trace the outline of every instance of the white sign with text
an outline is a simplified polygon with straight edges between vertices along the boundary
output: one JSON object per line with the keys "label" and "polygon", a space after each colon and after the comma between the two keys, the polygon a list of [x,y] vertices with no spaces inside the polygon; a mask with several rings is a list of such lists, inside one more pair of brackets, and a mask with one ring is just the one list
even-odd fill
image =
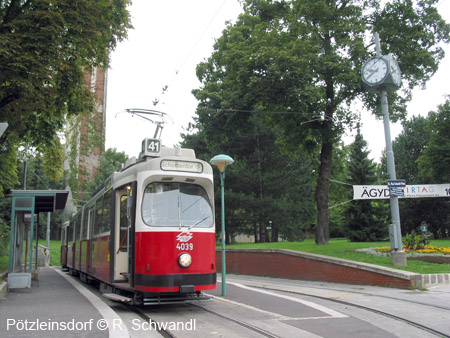
{"label": "white sign with text", "polygon": [[[398,198],[414,198],[437,197],[450,197],[450,184],[423,184],[421,185],[407,185],[404,189],[404,196]],[[385,185],[353,185],[353,200],[370,199],[386,199],[390,198],[389,186]]]}

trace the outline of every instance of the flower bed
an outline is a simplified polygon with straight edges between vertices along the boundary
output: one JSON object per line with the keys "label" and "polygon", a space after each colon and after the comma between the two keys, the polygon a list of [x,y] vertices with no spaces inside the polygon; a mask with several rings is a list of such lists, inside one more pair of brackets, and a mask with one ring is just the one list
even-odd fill
{"label": "flower bed", "polygon": [[[450,248],[442,247],[438,247],[430,245],[424,245],[426,246],[422,249],[414,250],[407,247],[403,247],[403,250],[407,253],[408,253],[415,254],[413,253],[429,254],[450,255]],[[380,252],[385,252],[389,253],[393,250],[389,247],[381,247],[379,248],[374,248],[375,251]]]}
{"label": "flower bed", "polygon": [[[407,255],[407,259],[426,261],[426,262],[444,264],[450,264],[450,248],[442,247],[438,247],[430,245],[426,245],[423,249],[418,250],[414,250],[404,247],[403,250]],[[355,251],[360,252],[375,255],[389,257],[393,250],[389,247],[380,247],[376,248],[371,248],[359,249]]]}

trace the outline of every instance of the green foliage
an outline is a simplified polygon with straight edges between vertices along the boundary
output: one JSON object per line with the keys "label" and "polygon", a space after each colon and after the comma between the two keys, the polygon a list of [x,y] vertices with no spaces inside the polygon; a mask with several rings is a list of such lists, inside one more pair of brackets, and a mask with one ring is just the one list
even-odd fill
{"label": "green foliage", "polygon": [[344,210],[345,211],[348,203],[352,200],[352,190],[347,181],[348,177],[347,172],[347,163],[349,159],[349,147],[342,143],[335,146],[333,152],[333,160],[331,180],[330,195],[330,237],[333,238],[344,237],[344,231],[343,226],[346,221]]}
{"label": "green foliage", "polygon": [[415,231],[410,232],[412,233],[405,235],[402,241],[404,245],[407,249],[416,250],[421,250],[425,248],[425,246],[429,244],[428,240],[422,236],[415,233]]}
{"label": "green foliage", "polygon": [[417,164],[417,160],[425,150],[430,139],[430,134],[427,132],[428,118],[417,116],[419,117],[413,117],[408,121],[403,122],[403,129],[399,136],[393,141],[393,149],[395,156],[395,160],[397,176],[411,183],[417,184],[424,183],[429,183],[423,179],[419,174],[419,168]]}
{"label": "green foliage", "polygon": [[[85,72],[93,67],[108,67],[109,54],[115,47],[117,43],[125,38],[127,30],[131,26],[126,8],[130,1],[124,0],[74,1],[70,0],[12,0],[0,2],[0,121],[10,123],[4,137],[8,140],[8,148],[0,150],[7,155],[2,157],[3,166],[15,167],[14,153],[20,145],[43,152],[48,150],[51,154],[45,159],[61,161],[61,153],[57,133],[61,131],[67,117],[94,109],[93,96],[85,85]],[[17,181],[13,171],[9,171],[11,177],[0,176],[0,195]],[[58,163],[54,163],[47,168],[59,168],[51,174],[59,178],[62,172]]]}
{"label": "green foliage", "polygon": [[446,183],[450,182],[450,101],[450,97],[448,97],[447,101],[438,107],[438,112],[430,112],[428,118],[429,122],[426,131],[429,135],[429,142],[418,160],[420,173],[423,178],[433,182],[434,183]]}
{"label": "green foliage", "polygon": [[[386,212],[378,202],[369,200],[356,200],[348,204],[345,213],[345,222],[344,227],[347,238],[351,241],[363,242],[381,240],[387,237],[387,223],[383,216]],[[367,143],[363,138],[358,127],[358,131],[354,141],[350,147],[348,166],[348,182],[354,185],[368,185],[376,183],[376,165],[368,156]]]}
{"label": "green foliage", "polygon": [[[393,144],[397,173],[397,177],[405,179],[408,185],[446,183],[450,181],[448,166],[450,165],[450,139],[449,134],[450,102],[447,98],[445,103],[439,106],[438,112],[430,112],[428,117],[415,117],[403,123],[403,131],[395,140]],[[450,229],[450,206],[444,198],[425,198],[421,199],[400,199],[402,233],[408,233],[419,228],[421,222],[425,220],[430,226],[430,230],[436,238],[445,237]],[[384,171],[386,171],[385,160],[383,160]]]}
{"label": "green foliage", "polygon": [[[104,155],[104,146],[103,119],[103,115],[96,112],[85,111],[77,115],[70,118],[66,132],[67,146],[67,162],[68,166],[67,175],[67,182],[72,192],[75,202],[88,200],[91,195],[104,181],[107,177],[101,174],[99,178],[95,180],[96,172],[105,172],[98,161],[99,157]],[[114,164],[116,171],[122,162]],[[109,168],[105,171],[110,173],[108,175],[113,171]],[[115,160],[111,158],[106,160],[106,162]],[[107,157],[112,154],[108,153]]]}
{"label": "green foliage", "polygon": [[2,257],[8,254],[8,250],[9,244],[8,246],[9,240],[10,228],[9,224],[7,224],[6,220],[1,217],[0,218],[0,257]]}
{"label": "green foliage", "polygon": [[19,183],[16,163],[17,159],[17,150],[14,144],[13,144],[8,140],[1,136],[0,141],[0,159],[1,157],[0,166],[0,198],[4,198],[4,192],[9,190],[13,188],[17,183]]}
{"label": "green foliage", "polygon": [[[240,125],[234,125],[234,131],[227,144],[216,143],[214,135],[205,134],[204,129],[200,129],[196,134],[184,135],[183,147],[193,147],[202,159],[209,161],[215,154],[224,153],[232,155],[235,163],[226,170],[225,190],[226,204],[226,227],[227,241],[230,242],[235,235],[242,234],[254,235],[256,242],[277,241],[279,237],[291,240],[304,238],[304,232],[312,225],[314,214],[314,209],[312,201],[312,186],[311,182],[312,160],[306,156],[293,156],[282,154],[276,143],[276,135],[274,131],[261,123],[261,116],[243,113],[238,117],[241,121]],[[216,219],[220,220],[220,189],[216,194]],[[216,222],[219,234],[221,224]],[[272,229],[268,231],[269,222],[271,222]],[[210,125],[201,125],[209,129]],[[215,182],[220,182],[217,176]]]}
{"label": "green foliage", "polygon": [[450,28],[439,15],[436,9],[437,0],[426,0],[418,2],[396,0],[385,4],[382,9],[378,1],[331,1],[301,0],[281,1],[247,0],[243,2],[244,12],[234,25],[229,25],[215,44],[213,52],[209,59],[197,66],[197,75],[203,87],[193,92],[199,101],[197,112],[197,126],[206,138],[207,145],[227,148],[233,141],[237,130],[244,132],[248,119],[247,111],[266,112],[260,122],[276,130],[277,144],[285,146],[284,151],[295,152],[309,150],[319,161],[317,171],[315,193],[317,216],[317,243],[324,244],[328,243],[330,181],[333,162],[333,149],[345,126],[352,126],[356,118],[349,107],[354,100],[359,99],[370,109],[379,114],[379,103],[375,94],[367,93],[361,82],[360,73],[361,66],[373,51],[371,42],[367,37],[375,32],[380,32],[383,54],[393,53],[398,56],[403,73],[404,91],[388,95],[394,119],[405,115],[405,103],[409,97],[410,91],[416,84],[425,82],[436,70],[444,52],[439,42],[448,42]]}
{"label": "green foliage", "polygon": [[105,151],[100,158],[99,168],[98,169],[97,174],[94,179],[90,180],[86,187],[86,191],[92,193],[102,185],[113,172],[120,170],[122,164],[127,161],[128,157],[124,152],[118,152],[116,148],[110,148]]}

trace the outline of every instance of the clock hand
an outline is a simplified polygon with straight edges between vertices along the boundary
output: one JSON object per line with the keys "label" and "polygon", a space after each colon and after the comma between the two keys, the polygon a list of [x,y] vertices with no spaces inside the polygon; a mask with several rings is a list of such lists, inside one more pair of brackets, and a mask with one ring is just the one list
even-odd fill
{"label": "clock hand", "polygon": [[371,73],[367,76],[366,75],[366,79],[369,79],[373,74],[377,73],[378,69],[368,69],[366,72],[366,73],[369,72]]}

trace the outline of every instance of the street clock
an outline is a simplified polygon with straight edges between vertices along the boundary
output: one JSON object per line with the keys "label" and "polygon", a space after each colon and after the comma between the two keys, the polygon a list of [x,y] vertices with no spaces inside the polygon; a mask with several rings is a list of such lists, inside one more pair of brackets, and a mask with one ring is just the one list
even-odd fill
{"label": "street clock", "polygon": [[368,91],[377,92],[381,89],[385,89],[387,91],[394,91],[399,89],[401,85],[401,72],[398,63],[392,55],[388,55],[384,56],[376,56],[366,61],[363,66],[361,72],[362,80]]}

